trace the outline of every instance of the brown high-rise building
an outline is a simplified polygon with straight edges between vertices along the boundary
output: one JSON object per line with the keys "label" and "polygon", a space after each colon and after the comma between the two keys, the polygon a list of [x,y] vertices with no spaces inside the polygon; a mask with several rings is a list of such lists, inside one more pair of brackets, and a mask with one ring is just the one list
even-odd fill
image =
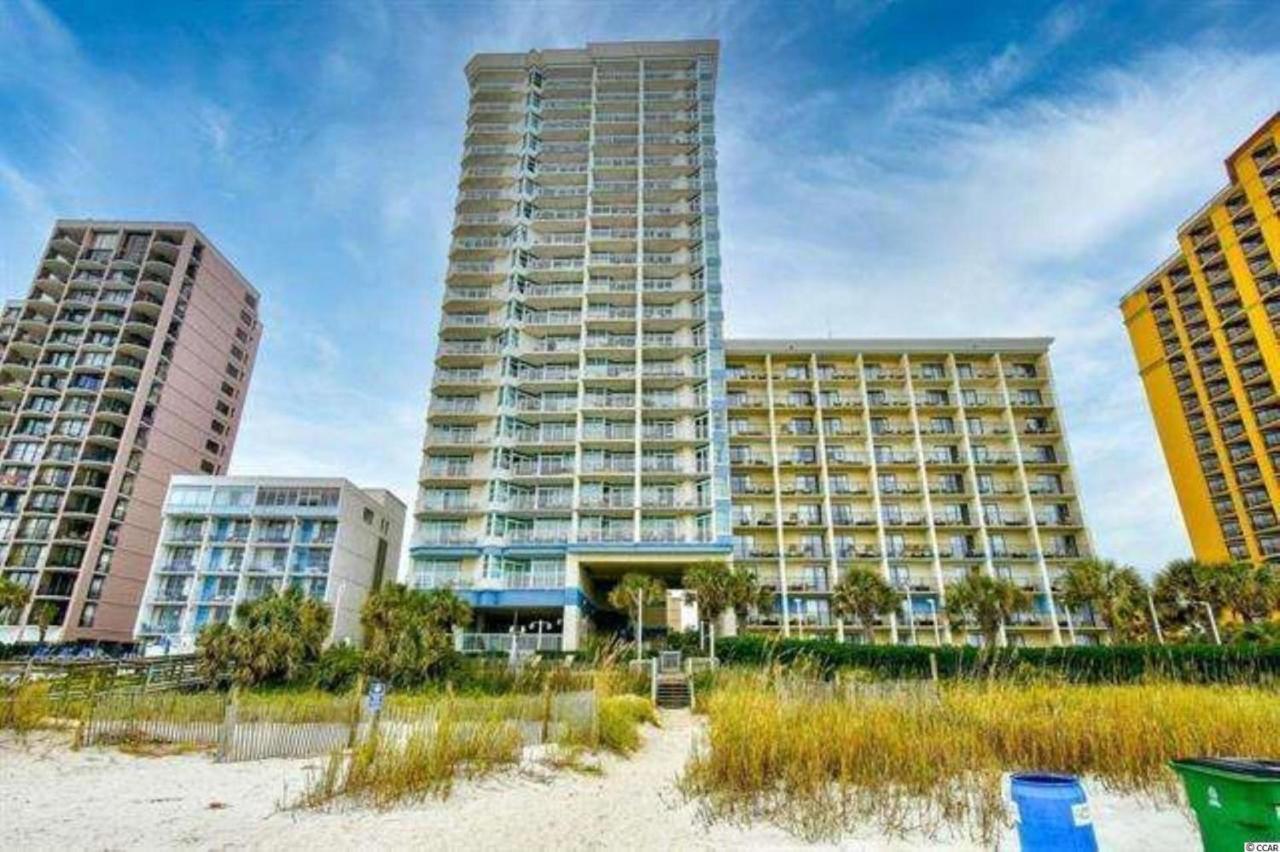
{"label": "brown high-rise building", "polygon": [[161,524],[161,509],[170,476],[177,473],[224,474],[233,447],[262,328],[258,316],[258,293],[195,227],[188,223],[58,220],[44,250],[27,297],[7,303],[0,324],[0,565],[4,577],[28,587],[32,596],[21,612],[3,612],[0,641],[93,641],[130,642]]}

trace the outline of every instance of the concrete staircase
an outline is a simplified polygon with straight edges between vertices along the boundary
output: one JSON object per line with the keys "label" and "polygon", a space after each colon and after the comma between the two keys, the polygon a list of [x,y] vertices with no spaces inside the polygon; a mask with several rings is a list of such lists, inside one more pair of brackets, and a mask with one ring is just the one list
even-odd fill
{"label": "concrete staircase", "polygon": [[692,690],[687,675],[674,673],[664,673],[657,676],[656,691],[656,705],[663,709],[685,709],[690,707],[692,702]]}

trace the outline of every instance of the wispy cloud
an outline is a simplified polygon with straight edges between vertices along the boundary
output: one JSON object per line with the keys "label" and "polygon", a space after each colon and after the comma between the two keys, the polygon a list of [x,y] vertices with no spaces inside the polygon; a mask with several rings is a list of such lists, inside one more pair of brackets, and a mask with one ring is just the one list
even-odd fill
{"label": "wispy cloud", "polygon": [[[1001,108],[958,117],[945,109],[917,112],[908,133],[882,128],[866,135],[874,144],[825,150],[820,160],[793,156],[776,138],[763,111],[758,126],[734,129],[722,149],[728,320],[732,334],[823,334],[814,317],[825,316],[836,336],[1053,334],[1058,377],[1095,536],[1102,550],[1151,568],[1187,549],[1116,306],[1119,296],[1172,250],[1174,226],[1223,182],[1220,157],[1275,108],[1273,97],[1280,79],[1280,53],[1245,57],[1217,51],[1165,50],[1090,74],[1064,94],[1015,99]],[[791,133],[802,134],[805,120],[818,126],[839,103],[814,97],[810,115],[786,112]],[[894,121],[892,104],[882,121]],[[780,285],[790,297],[777,299]]]}
{"label": "wispy cloud", "polygon": [[[162,16],[103,16],[91,3],[56,14],[34,0],[14,0],[0,6],[0,274],[9,295],[26,288],[37,249],[55,215],[193,219],[263,291],[267,328],[232,470],[343,475],[413,499],[466,104],[462,67],[472,53],[627,39],[718,37],[724,41],[717,124],[729,331],[757,335],[1051,334],[1088,513],[1103,551],[1149,566],[1185,550],[1181,527],[1118,317],[1115,299],[1170,249],[1174,225],[1218,186],[1221,156],[1275,106],[1280,59],[1268,43],[1246,48],[1248,32],[1219,33],[1213,10],[1195,8],[1195,33],[1153,37],[1178,10],[1154,4],[1121,55],[1072,61],[1125,23],[1080,3],[1002,15],[999,38],[939,32],[908,6],[880,0],[795,3],[659,0],[589,3],[487,2],[470,4],[336,3],[307,6],[205,4],[179,32]],[[917,36],[935,47],[913,54]]]}

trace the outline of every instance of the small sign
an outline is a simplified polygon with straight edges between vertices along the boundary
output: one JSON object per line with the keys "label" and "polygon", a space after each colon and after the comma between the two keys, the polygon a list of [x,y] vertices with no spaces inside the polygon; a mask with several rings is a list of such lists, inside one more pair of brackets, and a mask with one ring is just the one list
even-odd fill
{"label": "small sign", "polygon": [[380,711],[382,706],[385,695],[385,685],[379,681],[374,681],[370,683],[366,697],[366,704],[369,712],[375,713]]}
{"label": "small sign", "polygon": [[1222,805],[1220,798],[1219,793],[1215,786],[1211,785],[1207,787],[1207,803],[1212,807],[1221,809]]}
{"label": "small sign", "polygon": [[1075,827],[1081,827],[1093,824],[1090,809],[1088,802],[1081,802],[1071,806],[1073,823]]}

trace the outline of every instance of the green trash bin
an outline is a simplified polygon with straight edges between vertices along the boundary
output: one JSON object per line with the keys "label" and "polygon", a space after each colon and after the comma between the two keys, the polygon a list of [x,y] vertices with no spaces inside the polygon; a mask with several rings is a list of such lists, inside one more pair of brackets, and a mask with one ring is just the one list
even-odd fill
{"label": "green trash bin", "polygon": [[1280,841],[1280,761],[1233,758],[1197,758],[1171,761],[1171,765],[1182,778],[1190,806],[1196,814],[1204,852],[1241,852],[1246,842]]}

